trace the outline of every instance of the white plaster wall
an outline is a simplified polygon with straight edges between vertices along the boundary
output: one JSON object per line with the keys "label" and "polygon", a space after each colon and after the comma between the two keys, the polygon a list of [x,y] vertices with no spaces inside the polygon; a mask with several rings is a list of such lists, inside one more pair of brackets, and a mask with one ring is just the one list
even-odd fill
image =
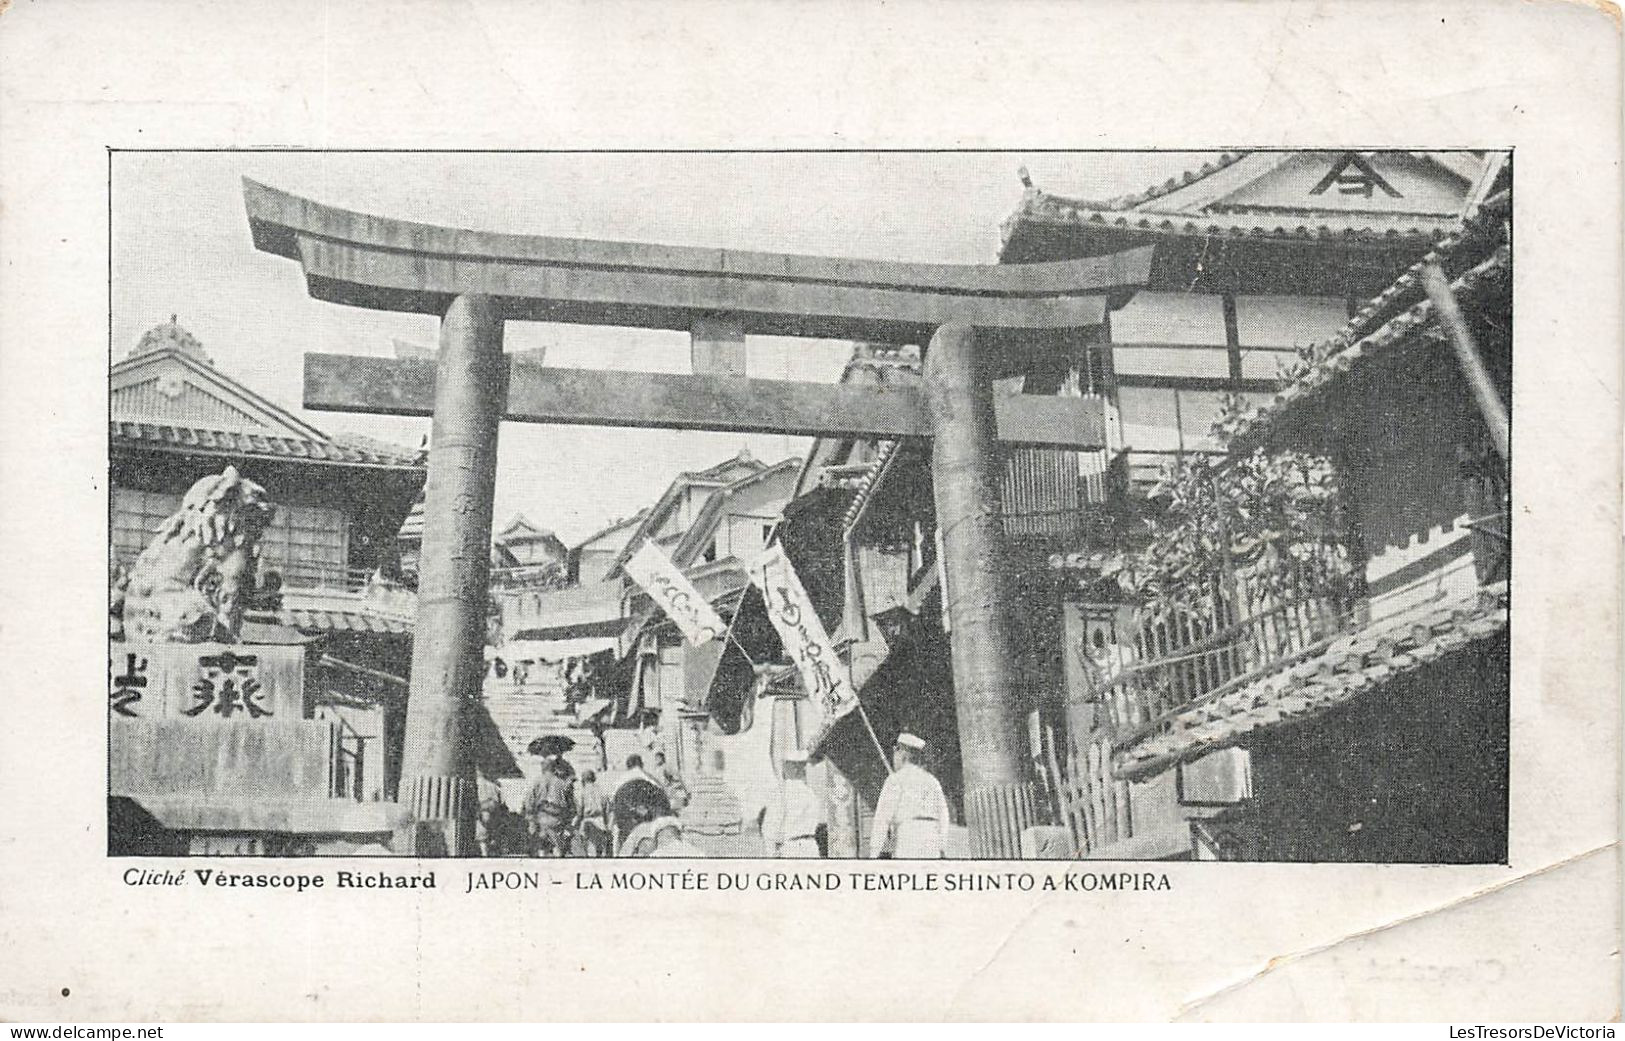
{"label": "white plaster wall", "polygon": [[1222,298],[1216,294],[1142,291],[1111,316],[1112,339],[1116,343],[1226,344]]}

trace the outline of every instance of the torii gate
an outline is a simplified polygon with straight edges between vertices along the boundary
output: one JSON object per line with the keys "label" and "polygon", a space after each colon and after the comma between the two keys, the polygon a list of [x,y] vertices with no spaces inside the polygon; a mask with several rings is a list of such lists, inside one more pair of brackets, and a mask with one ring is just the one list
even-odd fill
{"label": "torii gate", "polygon": [[[411,851],[419,855],[472,853],[475,793],[462,707],[480,693],[499,421],[657,427],[841,437],[930,437],[938,529],[942,534],[956,707],[973,857],[1015,858],[1020,831],[1038,817],[1024,744],[1027,700],[1017,686],[996,441],[1094,451],[1106,445],[1100,403],[1074,398],[996,393],[992,379],[997,351],[1048,346],[1105,321],[1109,297],[1124,298],[1148,279],[1151,248],[1069,262],[1007,266],[913,264],[484,233],[399,221],[329,207],[244,179],[245,201],[256,248],[301,262],[311,297],[352,306],[441,316],[440,348],[436,362],[309,354],[305,363],[305,408],[433,417],[401,796],[416,821]],[[693,376],[512,366],[502,353],[505,320],[533,320],[690,331]],[[742,345],[748,333],[819,337],[926,346],[920,387],[828,385],[746,378]]]}

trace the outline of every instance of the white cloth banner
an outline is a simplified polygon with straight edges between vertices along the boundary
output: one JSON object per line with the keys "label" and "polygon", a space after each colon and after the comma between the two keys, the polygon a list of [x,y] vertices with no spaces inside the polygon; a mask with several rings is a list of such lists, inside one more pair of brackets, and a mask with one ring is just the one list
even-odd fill
{"label": "white cloth banner", "polygon": [[761,591],[770,617],[787,652],[798,667],[814,713],[813,732],[819,738],[840,718],[858,706],[858,698],[849,678],[792,565],[780,546],[772,546],[750,566],[751,578]]}
{"label": "white cloth banner", "polygon": [[726,625],[708,601],[671,560],[652,544],[645,542],[625,563],[624,570],[655,602],[693,644],[700,645],[721,637],[726,632]]}

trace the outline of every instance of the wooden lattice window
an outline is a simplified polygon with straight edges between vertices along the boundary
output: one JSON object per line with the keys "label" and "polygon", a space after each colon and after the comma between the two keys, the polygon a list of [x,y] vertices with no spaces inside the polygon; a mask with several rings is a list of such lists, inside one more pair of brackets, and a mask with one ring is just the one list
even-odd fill
{"label": "wooden lattice window", "polygon": [[314,506],[280,506],[261,540],[261,570],[277,570],[289,585],[339,583],[344,579],[348,549],[348,523],[343,511],[331,508]]}
{"label": "wooden lattice window", "polygon": [[126,565],[131,564],[150,541],[157,527],[180,508],[182,496],[180,492],[158,492],[114,487],[111,498],[110,539],[115,560]]}

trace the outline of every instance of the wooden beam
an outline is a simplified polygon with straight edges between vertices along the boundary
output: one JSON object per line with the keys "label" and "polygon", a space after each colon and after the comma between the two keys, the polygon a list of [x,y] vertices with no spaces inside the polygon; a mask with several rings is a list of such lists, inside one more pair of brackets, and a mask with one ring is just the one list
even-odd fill
{"label": "wooden beam", "polygon": [[689,331],[697,318],[724,312],[739,319],[744,333],[923,344],[936,327],[957,320],[990,330],[1035,330],[1089,328],[1101,324],[1106,311],[1107,295],[993,296],[854,285],[741,278],[733,275],[695,275],[515,264],[500,260],[371,251],[318,239],[299,240],[308,291],[314,299],[380,310],[438,314],[461,292],[476,292],[500,298],[505,319]]}
{"label": "wooden beam", "polygon": [[1280,384],[1278,380],[1253,378],[1234,379],[1230,377],[1207,377],[1146,374],[1121,374],[1116,377],[1116,387],[1226,392],[1273,395],[1279,390]]}
{"label": "wooden beam", "polygon": [[1224,293],[1222,297],[1222,306],[1226,337],[1227,356],[1230,378],[1238,381],[1243,378],[1243,368],[1237,304],[1235,293]]}
{"label": "wooden beam", "polygon": [[255,247],[301,262],[311,297],[352,306],[439,315],[459,294],[476,293],[496,297],[506,319],[690,330],[697,320],[722,313],[739,320],[744,333],[924,344],[937,327],[953,320],[989,330],[1065,330],[1100,325],[1110,296],[1132,292],[1148,279],[1153,250],[1147,246],[1117,254],[1051,263],[1023,265],[959,265],[923,264],[484,233],[388,219],[329,207],[248,181],[243,190]]}
{"label": "wooden beam", "polygon": [[[728,376],[623,372],[510,365],[508,402],[504,418],[519,422],[784,434],[829,437],[925,437],[930,433],[918,387],[910,385],[868,386],[780,381]],[[304,407],[314,410],[428,417],[433,411],[434,366],[428,362],[375,357],[310,354],[305,359]],[[1103,408],[1084,399],[1017,394],[996,399],[998,437],[1006,443],[1087,450],[1106,447]]]}
{"label": "wooden beam", "polygon": [[1135,282],[1123,282],[1125,256],[1111,255],[1033,264],[950,264],[903,262],[532,235],[487,233],[386,218],[325,205],[243,178],[244,198],[255,247],[291,259],[299,259],[299,239],[305,237],[387,252],[481,259],[498,259],[545,267],[654,272],[682,275],[723,275],[764,280],[1008,296],[1051,296],[1134,287]]}
{"label": "wooden beam", "polygon": [[742,324],[727,317],[697,319],[690,331],[691,343],[691,372],[695,374],[748,376],[748,355]]}

